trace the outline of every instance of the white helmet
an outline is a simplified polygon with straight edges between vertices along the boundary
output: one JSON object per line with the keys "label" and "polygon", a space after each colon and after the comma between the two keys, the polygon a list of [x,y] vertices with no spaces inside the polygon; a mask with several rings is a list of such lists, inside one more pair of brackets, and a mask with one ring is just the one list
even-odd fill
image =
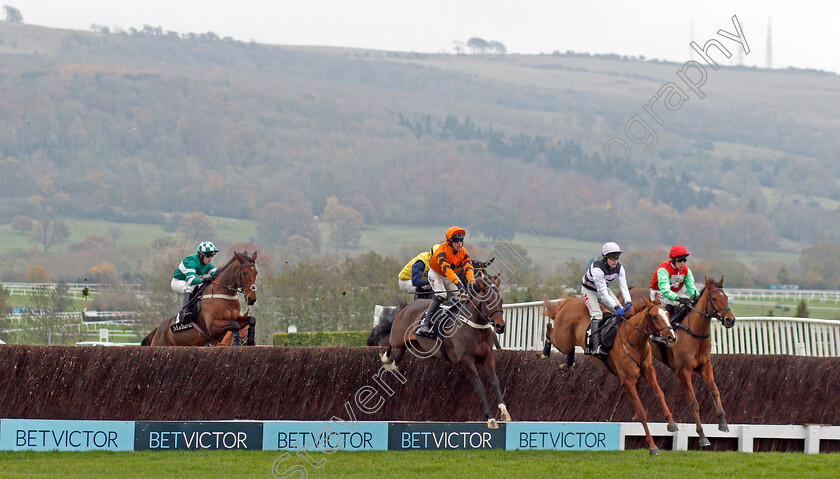
{"label": "white helmet", "polygon": [[602,256],[606,256],[612,254],[621,254],[622,251],[617,243],[613,242],[608,242],[603,245],[602,250]]}

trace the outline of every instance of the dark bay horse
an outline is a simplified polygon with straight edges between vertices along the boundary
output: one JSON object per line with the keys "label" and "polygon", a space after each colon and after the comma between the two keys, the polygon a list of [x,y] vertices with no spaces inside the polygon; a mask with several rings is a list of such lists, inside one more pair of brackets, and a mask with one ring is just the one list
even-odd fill
{"label": "dark bay horse", "polygon": [[[713,367],[710,359],[711,345],[710,331],[712,318],[719,320],[727,329],[734,326],[735,317],[728,305],[728,298],[723,289],[723,275],[718,283],[705,277],[705,286],[697,303],[680,323],[674,325],[679,342],[672,348],[663,350],[658,344],[651,344],[655,358],[675,371],[689,400],[694,415],[700,446],[709,446],[710,442],[704,434],[700,419],[699,404],[696,398],[691,373],[696,372],[701,375],[713,398],[718,420],[718,429],[725,432],[729,431],[720,397],[720,393],[714,379]],[[634,287],[629,290],[634,303],[650,296],[650,289],[641,287]]]}
{"label": "dark bay horse", "polygon": [[[436,357],[461,366],[466,372],[475,391],[481,400],[488,427],[498,428],[497,422],[489,407],[484,386],[478,374],[476,364],[482,364],[489,377],[497,398],[502,421],[511,421],[511,417],[506,407],[495,370],[495,362],[493,351],[495,332],[501,334],[505,326],[502,311],[502,298],[500,293],[498,276],[487,277],[481,272],[476,273],[476,287],[469,287],[469,298],[458,302],[450,310],[450,321],[445,324],[437,324],[441,334],[435,338],[418,337],[413,334],[423,313],[427,310],[430,300],[418,299],[399,311],[390,329],[389,346],[380,358],[387,369],[396,369],[406,349],[421,358]],[[437,322],[444,323],[442,313]]]}
{"label": "dark bay horse", "polygon": [[[636,414],[643,426],[651,456],[660,454],[650,434],[647,424],[647,416],[637,392],[637,381],[640,375],[644,376],[657,397],[667,420],[669,431],[676,431],[677,427],[658,384],[652,361],[650,345],[648,339],[651,334],[661,337],[670,345],[678,340],[669,322],[668,313],[658,302],[643,298],[639,303],[645,304],[631,318],[618,317],[619,323],[616,341],[605,360],[599,362],[613,374],[618,376],[634,407]],[[585,348],[586,332],[591,320],[589,312],[582,298],[575,296],[563,300],[557,304],[545,299],[545,310],[542,314],[553,318],[553,325],[548,323],[546,335],[554,347],[567,355],[567,361],[561,369],[569,369],[574,366],[575,345]],[[550,353],[550,348],[545,352]]]}
{"label": "dark bay horse", "polygon": [[245,345],[254,345],[255,319],[246,312],[240,316],[240,303],[237,293],[243,293],[248,305],[253,305],[257,301],[255,281],[258,273],[255,262],[257,255],[256,251],[251,257],[246,253],[235,253],[226,265],[219,269],[214,279],[198,291],[200,310],[196,315],[191,328],[173,334],[170,327],[175,321],[175,316],[170,317],[155,328],[142,342],[142,346],[201,346],[219,343],[228,332],[232,332],[234,345],[241,344],[240,328],[248,327],[248,336]]}

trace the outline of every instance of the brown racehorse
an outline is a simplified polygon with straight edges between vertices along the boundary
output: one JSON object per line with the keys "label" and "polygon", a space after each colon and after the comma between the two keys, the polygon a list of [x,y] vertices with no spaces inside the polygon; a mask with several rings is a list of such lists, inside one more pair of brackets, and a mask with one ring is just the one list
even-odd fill
{"label": "brown racehorse", "polygon": [[248,326],[247,345],[254,345],[255,319],[246,312],[240,316],[240,303],[236,293],[244,293],[247,305],[253,305],[257,301],[255,281],[258,273],[255,262],[257,255],[256,251],[252,256],[248,256],[247,252],[241,253],[234,252],[234,256],[225,266],[219,269],[214,280],[207,284],[197,293],[200,297],[200,309],[193,322],[193,327],[173,334],[169,326],[174,325],[175,315],[164,321],[143,340],[141,346],[201,346],[219,343],[228,332],[233,332],[233,344],[241,343],[241,338],[238,333],[243,327]]}
{"label": "brown racehorse", "polygon": [[[616,342],[610,350],[607,358],[601,363],[612,373],[618,376],[634,407],[636,414],[643,426],[651,456],[660,454],[650,434],[647,424],[647,416],[637,392],[637,380],[640,375],[644,375],[658,399],[667,420],[669,431],[677,431],[677,426],[665,401],[664,395],[657,382],[655,370],[652,363],[651,350],[648,338],[650,334],[663,337],[666,342],[673,344],[677,339],[669,323],[668,314],[658,301],[653,301],[643,298],[644,307],[640,309],[630,318],[617,317],[620,322],[618,328]],[[567,355],[566,364],[560,369],[568,369],[574,366],[575,345],[585,348],[586,332],[591,320],[589,312],[583,300],[578,295],[561,301],[559,305],[546,299],[543,314],[553,318],[554,327],[548,323],[546,336],[554,347]],[[542,357],[546,357],[550,351],[548,347]]]}
{"label": "brown racehorse", "polygon": [[[697,372],[702,376],[713,398],[718,419],[718,429],[725,432],[729,431],[721,401],[718,388],[715,383],[713,369],[710,358],[711,344],[710,334],[712,318],[718,319],[726,328],[734,327],[735,317],[728,305],[728,299],[723,289],[723,275],[718,283],[706,278],[704,288],[697,303],[683,320],[675,326],[678,342],[674,347],[664,351],[655,343],[651,345],[655,358],[664,363],[676,373],[690,402],[694,415],[700,446],[709,446],[710,442],[704,434],[700,419],[699,404],[696,398],[692,381],[692,373]],[[633,287],[630,291],[634,302],[649,297],[650,289],[641,287]]]}
{"label": "brown racehorse", "polygon": [[430,300],[418,299],[399,311],[390,330],[389,345],[381,358],[386,368],[396,369],[407,348],[420,358],[437,357],[461,366],[467,373],[474,390],[481,400],[488,427],[498,428],[496,420],[490,409],[486,396],[486,391],[478,374],[476,364],[482,364],[489,377],[496,396],[503,421],[511,421],[511,417],[506,407],[495,370],[495,362],[493,351],[495,332],[501,334],[505,326],[502,311],[502,298],[500,293],[498,276],[485,277],[483,271],[477,270],[476,288],[470,287],[469,298],[458,302],[450,311],[458,316],[444,325],[440,314],[437,327],[440,331],[440,337],[433,338],[419,337],[413,335],[423,313],[427,310]]}

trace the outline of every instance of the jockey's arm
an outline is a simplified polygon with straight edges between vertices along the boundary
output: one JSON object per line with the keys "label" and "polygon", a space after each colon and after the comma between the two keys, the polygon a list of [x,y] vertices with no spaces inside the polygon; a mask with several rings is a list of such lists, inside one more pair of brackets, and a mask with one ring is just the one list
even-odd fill
{"label": "jockey's arm", "polygon": [[686,291],[689,295],[691,297],[697,296],[697,291],[693,274],[690,269],[686,266],[687,271],[684,286],[685,284]]}
{"label": "jockey's arm", "polygon": [[617,306],[621,304],[614,300],[608,289],[603,272],[598,268],[592,268],[592,276],[597,289],[597,294],[603,303],[611,308],[615,308]]}
{"label": "jockey's arm", "polygon": [[670,276],[668,271],[664,268],[659,268],[656,273],[657,277],[657,282],[658,288],[661,294],[666,298],[673,301],[677,301],[679,297],[670,288]]}
{"label": "jockey's arm", "polygon": [[425,274],[428,269],[428,267],[422,260],[418,259],[412,266],[412,273],[411,282],[414,287],[419,288],[430,284]]}
{"label": "jockey's arm", "polygon": [[463,269],[468,282],[471,284],[475,282],[475,277],[474,268],[471,259],[468,254],[465,254],[465,259],[463,263]]}
{"label": "jockey's arm", "polygon": [[625,269],[622,264],[619,274],[618,280],[620,291],[624,299],[626,306],[632,303],[631,297],[627,283]]}

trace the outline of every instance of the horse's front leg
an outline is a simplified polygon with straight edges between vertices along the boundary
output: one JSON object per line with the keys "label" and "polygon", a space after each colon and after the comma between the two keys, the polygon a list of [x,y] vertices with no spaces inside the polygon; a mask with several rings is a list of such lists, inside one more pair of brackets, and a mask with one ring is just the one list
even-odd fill
{"label": "horse's front leg", "polygon": [[697,433],[699,438],[699,445],[703,448],[711,445],[703,430],[700,418],[700,412],[699,404],[696,398],[695,392],[693,387],[692,376],[693,371],[686,367],[681,367],[677,372],[678,377],[683,387],[685,393],[689,400],[695,420]]}
{"label": "horse's front leg", "polygon": [[670,410],[665,400],[664,394],[658,383],[655,370],[652,363],[648,362],[641,371],[648,382],[659,402],[667,421],[667,430],[671,432],[677,431],[677,426]]}
{"label": "horse's front leg", "polygon": [[483,412],[488,421],[487,424],[489,428],[494,429],[498,428],[498,425],[489,407],[486,396],[486,391],[478,375],[474,360],[470,357],[462,360],[461,365],[468,374],[471,383],[476,393],[479,397],[482,403]]}
{"label": "horse's front leg", "polygon": [[649,448],[650,455],[659,455],[660,452],[653,439],[650,433],[647,422],[647,416],[639,398],[636,386],[637,381],[636,378],[628,377],[621,377],[621,383],[631,402],[636,413],[637,418],[641,423],[645,432],[646,438]]}
{"label": "horse's front leg", "polygon": [[718,415],[719,423],[718,427],[720,431],[727,432],[730,430],[726,421],[719,390],[714,380],[713,368],[710,360],[705,362],[701,369],[701,374],[703,377],[705,382],[713,397],[717,414]]}
{"label": "horse's front leg", "polygon": [[489,358],[485,363],[484,366],[490,378],[492,386],[496,395],[501,415],[501,420],[508,422],[512,421],[511,415],[509,413],[504,402],[503,396],[500,388],[500,384],[495,369],[495,360],[491,354]]}

